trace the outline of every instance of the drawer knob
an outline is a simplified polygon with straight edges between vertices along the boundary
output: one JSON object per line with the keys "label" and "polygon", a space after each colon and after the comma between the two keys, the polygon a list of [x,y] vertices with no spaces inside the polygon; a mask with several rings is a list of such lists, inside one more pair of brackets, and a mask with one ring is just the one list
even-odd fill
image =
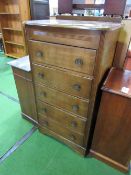
{"label": "drawer knob", "polygon": [[78,84],[74,84],[73,87],[74,90],[79,91],[81,90],[81,86]]}
{"label": "drawer knob", "polygon": [[42,92],[39,94],[45,97],[47,96],[47,93],[46,92]]}
{"label": "drawer knob", "polygon": [[77,122],[73,121],[72,120],[71,125],[72,127],[76,128],[77,126]]}
{"label": "drawer knob", "polygon": [[77,58],[75,61],[75,64],[79,66],[82,66],[83,64],[83,60],[81,58]]}
{"label": "drawer knob", "polygon": [[70,136],[71,141],[75,141],[76,139],[77,138],[73,135]]}
{"label": "drawer knob", "polygon": [[46,127],[49,125],[48,121],[43,121],[43,126]]}
{"label": "drawer knob", "polygon": [[38,73],[38,75],[40,78],[44,78],[44,74],[42,73]]}
{"label": "drawer knob", "polygon": [[43,111],[41,112],[47,113],[47,109],[45,108],[40,109]]}
{"label": "drawer knob", "polygon": [[76,112],[79,110],[79,106],[77,105],[73,105],[72,108],[73,111]]}
{"label": "drawer knob", "polygon": [[43,57],[43,52],[41,51],[37,51],[36,53],[36,57],[40,57],[38,58]]}

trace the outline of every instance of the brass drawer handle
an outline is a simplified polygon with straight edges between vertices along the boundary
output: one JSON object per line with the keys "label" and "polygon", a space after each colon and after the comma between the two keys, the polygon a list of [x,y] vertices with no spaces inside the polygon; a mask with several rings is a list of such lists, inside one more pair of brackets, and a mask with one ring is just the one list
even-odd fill
{"label": "brass drawer handle", "polygon": [[43,123],[42,123],[44,127],[48,127],[49,125],[48,121],[43,121]]}
{"label": "brass drawer handle", "polygon": [[81,58],[77,58],[75,61],[75,64],[79,66],[82,66],[83,64],[83,60]]}
{"label": "brass drawer handle", "polygon": [[77,138],[73,135],[70,136],[71,141],[75,141],[76,139]]}
{"label": "brass drawer handle", "polygon": [[39,58],[43,57],[43,55],[44,55],[42,51],[37,51],[36,53],[36,57],[40,57]]}
{"label": "brass drawer handle", "polygon": [[47,108],[42,108],[41,111],[45,113],[47,113]]}
{"label": "brass drawer handle", "polygon": [[37,77],[44,78],[44,73],[40,73],[39,71],[38,75],[39,76]]}
{"label": "brass drawer handle", "polygon": [[74,90],[79,91],[81,90],[81,86],[78,84],[74,84],[73,87]]}
{"label": "brass drawer handle", "polygon": [[77,127],[77,122],[76,121],[72,121],[71,124],[72,127],[75,128]]}
{"label": "brass drawer handle", "polygon": [[47,97],[47,93],[42,91],[41,93],[40,91],[40,95],[45,96],[43,97]]}
{"label": "brass drawer handle", "polygon": [[72,108],[73,111],[76,112],[79,110],[79,106],[77,105],[73,105]]}

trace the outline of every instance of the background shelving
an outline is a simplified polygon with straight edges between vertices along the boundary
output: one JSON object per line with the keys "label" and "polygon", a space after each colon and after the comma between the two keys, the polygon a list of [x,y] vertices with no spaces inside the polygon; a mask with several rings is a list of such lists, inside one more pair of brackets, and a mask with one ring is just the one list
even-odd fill
{"label": "background shelving", "polygon": [[24,36],[23,26],[22,22],[30,19],[30,13],[29,0],[1,0],[0,3],[0,18],[2,31],[4,46],[5,50],[5,54],[12,57],[17,58],[24,56],[27,54],[26,50],[26,46]]}

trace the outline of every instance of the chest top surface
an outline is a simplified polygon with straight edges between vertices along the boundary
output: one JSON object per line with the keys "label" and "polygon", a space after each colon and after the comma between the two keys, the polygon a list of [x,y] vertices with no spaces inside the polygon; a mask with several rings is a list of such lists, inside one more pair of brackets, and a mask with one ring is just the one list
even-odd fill
{"label": "chest top surface", "polygon": [[102,90],[111,92],[117,94],[122,95],[120,96],[125,96],[131,98],[131,71],[127,70],[124,70],[116,68],[112,68],[102,88]]}
{"label": "chest top surface", "polygon": [[23,70],[27,72],[30,72],[31,70],[29,58],[29,56],[24,56],[26,57],[19,58],[19,59],[8,62],[8,64],[12,66],[13,67]]}
{"label": "chest top surface", "polygon": [[25,24],[28,26],[38,26],[42,27],[47,26],[45,27],[61,28],[76,29],[89,30],[98,30],[102,31],[105,30],[103,31],[115,30],[121,27],[121,24],[119,23],[106,22],[94,21],[86,21],[70,20],[61,20],[53,19],[51,20],[39,20],[27,21]]}

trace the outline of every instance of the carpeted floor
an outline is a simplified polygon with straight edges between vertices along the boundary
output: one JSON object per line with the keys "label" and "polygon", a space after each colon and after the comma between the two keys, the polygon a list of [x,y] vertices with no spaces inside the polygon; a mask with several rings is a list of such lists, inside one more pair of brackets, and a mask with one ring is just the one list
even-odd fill
{"label": "carpeted floor", "polygon": [[9,96],[13,96],[14,98],[18,99],[17,91],[16,88],[13,76],[11,67],[6,63],[12,60],[12,58],[7,57],[2,53],[4,52],[0,52],[0,92],[2,92],[9,95]]}
{"label": "carpeted floor", "polygon": [[44,136],[37,131],[15,152],[7,159],[1,164],[0,169],[0,174],[5,175],[123,175],[122,173],[93,158],[84,158],[78,155],[66,146],[60,143],[49,137],[45,136]]}
{"label": "carpeted floor", "polygon": [[[74,152],[69,148],[65,145],[57,141],[52,138],[42,135],[39,131],[36,131],[26,142],[19,147],[16,151],[0,164],[0,175],[122,175],[124,174],[99,161],[93,158],[83,158]],[[2,154],[12,145],[16,143],[16,141],[30,129],[32,125],[28,123],[28,122],[21,118],[20,113],[20,106],[16,102],[12,101],[6,97],[0,95],[0,150],[0,154]],[[18,99],[15,86],[10,67],[5,64],[10,59],[4,58],[4,55],[0,55],[0,91],[3,91],[9,95]]]}
{"label": "carpeted floor", "polygon": [[10,66],[5,63],[13,59],[9,58],[7,58],[2,54],[4,53],[0,53],[0,96],[0,157],[8,151],[20,138],[32,128],[32,124],[31,124],[22,118],[20,113],[21,113],[20,107],[19,103],[17,103],[13,101],[5,96],[4,97],[1,93],[11,96],[18,99],[17,93],[16,89],[15,84]]}

